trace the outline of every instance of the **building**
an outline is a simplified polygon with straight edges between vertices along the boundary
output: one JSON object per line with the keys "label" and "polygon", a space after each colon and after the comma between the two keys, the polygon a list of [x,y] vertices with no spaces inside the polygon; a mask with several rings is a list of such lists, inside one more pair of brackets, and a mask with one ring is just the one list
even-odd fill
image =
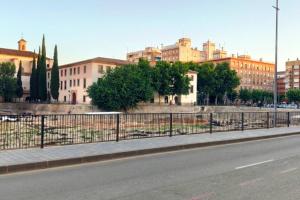
{"label": "building", "polygon": [[158,48],[152,47],[148,47],[143,50],[138,51],[134,52],[127,53],[127,59],[129,62],[138,63],[140,59],[148,60],[149,61],[151,65],[155,65],[158,60],[159,62],[162,58],[162,53],[160,49]]}
{"label": "building", "polygon": [[[22,39],[18,41],[18,49],[14,49],[0,48],[0,63],[7,62],[9,62],[15,64],[16,68],[16,73],[17,73],[19,66],[20,60],[22,63],[22,69],[23,67],[22,74],[22,82],[24,93],[23,97],[25,97],[29,96],[30,84],[30,77],[32,69],[32,63],[34,56],[36,59],[38,55],[31,51],[27,51],[27,41],[23,39]],[[53,60],[49,58],[47,58],[47,68],[51,68],[52,64],[53,64]]]}
{"label": "building", "polygon": [[258,61],[251,59],[251,57],[247,55],[236,56],[232,55],[232,57],[229,57],[211,60],[208,62],[211,62],[215,64],[227,62],[232,70],[235,70],[240,78],[240,85],[239,90],[240,88],[247,89],[259,89],[263,90],[272,91],[273,90],[274,76],[275,66],[273,63],[265,62],[262,59]]}
{"label": "building", "polygon": [[277,72],[277,87],[278,95],[285,95],[286,91],[285,86],[286,82],[285,84],[286,72],[284,71],[279,71],[281,72]]}
{"label": "building", "polygon": [[163,46],[161,50],[162,54],[162,59],[163,61],[172,62],[180,61],[183,62],[200,62],[201,60],[201,52],[196,48],[192,48],[191,39],[187,38],[182,38],[178,40],[178,42],[173,45],[165,46]]}
{"label": "building", "polygon": [[[121,60],[108,58],[97,57],[92,59],[86,60],[60,66],[59,69],[60,81],[59,98],[59,102],[69,103],[76,104],[90,104],[91,100],[88,96],[87,92],[87,88],[97,81],[100,77],[101,79],[106,72],[106,71],[125,64],[129,64],[128,61]],[[49,69],[47,73],[48,81],[48,89],[50,88],[50,84],[51,74]]]}
{"label": "building", "polygon": [[225,51],[223,47],[220,49],[216,49],[216,47],[215,43],[214,43],[209,40],[205,43],[203,43],[203,48],[201,52],[201,61],[209,61],[209,60],[225,58],[227,57],[227,51]]}
{"label": "building", "polygon": [[154,95],[154,103],[168,104],[187,105],[196,105],[197,103],[197,72],[190,70],[189,70],[187,74],[191,81],[190,80],[190,85],[189,94],[187,95],[174,96],[172,99],[172,96],[167,96],[159,97],[158,93]]}
{"label": "building", "polygon": [[288,60],[286,63],[286,74],[285,87],[286,91],[290,89],[299,89],[300,87],[299,79],[300,77],[300,60],[299,59],[292,61]]}

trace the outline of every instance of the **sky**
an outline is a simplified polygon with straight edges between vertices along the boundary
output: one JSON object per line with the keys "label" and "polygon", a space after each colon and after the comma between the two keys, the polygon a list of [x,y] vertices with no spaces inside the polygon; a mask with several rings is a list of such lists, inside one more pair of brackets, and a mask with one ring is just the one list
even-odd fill
{"label": "sky", "polygon": [[[37,50],[45,33],[47,48],[47,56],[52,57],[54,46],[58,44],[59,56],[59,63],[63,64],[96,57],[107,57],[125,59],[127,52],[143,49],[147,46],[173,45],[180,37],[191,37],[193,47],[202,48],[202,43],[209,39],[215,42],[218,47],[223,45],[230,54],[249,54],[255,59],[263,58],[264,61],[274,62],[275,40],[275,9],[271,8],[275,4],[275,0],[150,0],[38,0],[0,0],[0,47],[17,49],[17,41],[23,36],[28,42],[28,50]],[[279,70],[284,70],[286,60],[300,58],[300,26],[298,26],[300,0],[280,0],[279,37]]]}

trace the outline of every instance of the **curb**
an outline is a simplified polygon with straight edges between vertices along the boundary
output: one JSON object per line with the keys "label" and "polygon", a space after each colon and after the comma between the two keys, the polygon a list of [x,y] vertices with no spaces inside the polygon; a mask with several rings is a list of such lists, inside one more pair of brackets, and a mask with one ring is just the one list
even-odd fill
{"label": "curb", "polygon": [[148,149],[132,151],[124,152],[109,154],[105,154],[92,156],[88,156],[75,158],[69,158],[57,160],[37,162],[35,163],[30,163],[14,165],[4,166],[0,167],[0,175],[26,171],[38,170],[43,169],[58,167],[73,165],[87,163],[105,161],[123,158],[127,158],[137,156],[152,154],[167,152],[175,151],[179,150],[190,149],[228,144],[240,143],[244,142],[274,138],[286,137],[300,134],[300,132],[292,132],[294,133],[280,134],[276,135],[260,136],[248,138],[235,139],[229,140],[208,142],[204,143],[200,143],[181,145],[165,147]]}

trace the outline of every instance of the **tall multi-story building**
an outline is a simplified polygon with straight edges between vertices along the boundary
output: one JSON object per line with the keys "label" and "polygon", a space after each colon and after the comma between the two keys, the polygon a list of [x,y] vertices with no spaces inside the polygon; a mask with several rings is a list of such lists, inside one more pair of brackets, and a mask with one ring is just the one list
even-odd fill
{"label": "tall multi-story building", "polygon": [[178,61],[185,62],[200,62],[201,60],[201,52],[196,48],[192,48],[192,46],[191,39],[187,38],[182,38],[178,40],[178,42],[173,45],[165,46],[163,46],[161,50],[162,52],[162,60],[169,62],[174,62]]}
{"label": "tall multi-story building", "polygon": [[127,59],[129,62],[138,63],[140,59],[144,59],[149,61],[151,65],[155,65],[156,62],[161,60],[162,58],[162,53],[160,49],[159,48],[151,47],[147,47],[143,50],[142,50],[134,52],[127,53]]}
{"label": "tall multi-story building", "polygon": [[285,87],[286,91],[290,89],[299,89],[300,87],[300,80],[299,82],[300,76],[300,60],[298,59],[293,61],[289,60],[286,63],[286,78],[285,83],[286,83]]}
{"label": "tall multi-story building", "polygon": [[[16,68],[16,72],[18,72],[20,60],[22,63],[22,82],[24,93],[23,97],[25,97],[29,96],[30,82],[30,77],[32,69],[32,64],[33,58],[37,58],[38,55],[31,51],[27,51],[27,41],[25,41],[22,37],[22,39],[18,41],[18,49],[14,49],[0,48],[0,63],[7,62],[9,62],[15,64]],[[51,68],[53,63],[53,59],[47,58],[46,62],[47,66],[47,68]]]}
{"label": "tall multi-story building", "polygon": [[232,57],[211,60],[207,62],[211,62],[215,64],[227,62],[232,70],[235,70],[240,78],[240,87],[238,88],[251,89],[260,89],[265,90],[272,91],[273,88],[274,78],[275,65],[273,63],[265,62],[262,59],[258,61],[251,59],[251,57],[247,55],[236,56],[232,55]]}
{"label": "tall multi-story building", "polygon": [[284,95],[286,93],[285,82],[286,76],[286,72],[284,71],[279,71],[281,72],[277,72],[277,87],[278,95]]}
{"label": "tall multi-story building", "polygon": [[[87,92],[87,88],[97,81],[98,79],[103,77],[105,73],[109,70],[122,65],[129,64],[129,62],[127,61],[116,59],[98,57],[91,59],[63,65],[59,67],[60,84],[59,95],[59,100],[60,102],[76,104],[78,103],[83,104],[90,104],[91,100],[88,96]],[[48,89],[50,89],[51,72],[48,69],[47,75],[48,85]]]}

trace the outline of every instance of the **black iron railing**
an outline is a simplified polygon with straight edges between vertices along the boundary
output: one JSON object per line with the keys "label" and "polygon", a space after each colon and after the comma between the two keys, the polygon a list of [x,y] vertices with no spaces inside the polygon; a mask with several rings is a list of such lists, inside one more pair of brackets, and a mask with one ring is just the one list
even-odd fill
{"label": "black iron railing", "polygon": [[39,147],[43,148],[48,146],[104,142],[146,138],[160,137],[195,134],[210,133],[233,131],[241,131],[245,130],[295,126],[300,125],[300,112],[280,112],[276,113],[270,112],[227,112],[225,113],[154,113],[132,114],[98,114],[92,115],[88,114],[52,115],[4,115],[0,116],[0,150],[13,149],[19,149]]}

